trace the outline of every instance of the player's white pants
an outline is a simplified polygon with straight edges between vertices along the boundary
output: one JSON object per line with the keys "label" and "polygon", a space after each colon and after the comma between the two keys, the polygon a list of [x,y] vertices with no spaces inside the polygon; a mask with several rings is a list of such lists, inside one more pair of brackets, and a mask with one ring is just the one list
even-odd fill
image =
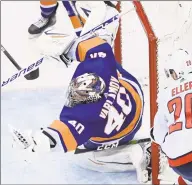
{"label": "player's white pants", "polygon": [[136,145],[123,146],[116,148],[99,151],[89,152],[81,154],[77,154],[74,156],[74,160],[76,164],[84,168],[95,171],[102,172],[121,172],[133,170],[142,170],[143,164],[142,166],[143,158],[143,150],[140,145]]}

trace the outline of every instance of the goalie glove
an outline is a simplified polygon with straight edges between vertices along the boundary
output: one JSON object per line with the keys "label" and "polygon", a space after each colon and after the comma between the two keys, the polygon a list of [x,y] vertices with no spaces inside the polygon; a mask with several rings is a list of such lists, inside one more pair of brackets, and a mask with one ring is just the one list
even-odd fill
{"label": "goalie glove", "polygon": [[32,132],[31,130],[29,131],[22,132],[17,129],[16,129],[10,125],[9,124],[9,129],[13,138],[13,145],[12,143],[13,148],[18,148],[21,150],[25,150],[29,152],[45,153],[50,152],[51,148],[55,146],[56,146],[56,142],[52,136],[44,130],[42,129],[37,131],[33,133]]}
{"label": "goalie glove", "polygon": [[60,62],[64,63],[67,68],[73,61],[72,59],[68,58],[66,54],[62,53],[64,54],[57,56],[50,56],[45,58],[49,59],[50,59],[50,58],[59,62]]}
{"label": "goalie glove", "polygon": [[73,61],[73,60],[67,57],[66,54],[63,54],[59,56],[61,61],[66,65],[67,68]]}

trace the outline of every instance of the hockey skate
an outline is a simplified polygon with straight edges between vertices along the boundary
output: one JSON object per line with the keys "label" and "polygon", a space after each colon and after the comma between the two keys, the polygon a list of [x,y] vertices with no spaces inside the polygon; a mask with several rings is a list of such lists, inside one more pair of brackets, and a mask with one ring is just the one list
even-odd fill
{"label": "hockey skate", "polygon": [[44,18],[42,15],[41,17],[38,21],[32,24],[28,29],[29,35],[30,33],[29,38],[34,38],[40,36],[43,31],[47,28],[54,25],[56,22],[56,12],[59,4],[58,2],[55,8],[55,11],[51,14],[49,18]]}

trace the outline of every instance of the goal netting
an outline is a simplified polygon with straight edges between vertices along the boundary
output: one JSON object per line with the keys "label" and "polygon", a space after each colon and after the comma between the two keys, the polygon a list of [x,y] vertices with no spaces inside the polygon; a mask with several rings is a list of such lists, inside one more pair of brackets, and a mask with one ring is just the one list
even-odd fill
{"label": "goal netting", "polygon": [[[127,70],[138,78],[144,90],[145,99],[144,124],[147,129],[149,134],[150,127],[153,127],[153,119],[158,107],[156,101],[159,91],[164,88],[166,81],[164,74],[164,68],[169,54],[176,48],[181,48],[192,51],[192,2],[188,1],[131,1],[123,1],[118,3],[118,7],[121,12],[129,12],[123,16],[122,15],[120,28],[116,39],[115,48],[115,54],[118,61],[120,61]],[[160,155],[159,148],[158,146],[153,144],[152,149],[152,168],[153,184],[166,183],[171,183],[176,180],[177,176],[168,166],[164,169],[160,167],[162,163],[166,163],[166,157]]]}

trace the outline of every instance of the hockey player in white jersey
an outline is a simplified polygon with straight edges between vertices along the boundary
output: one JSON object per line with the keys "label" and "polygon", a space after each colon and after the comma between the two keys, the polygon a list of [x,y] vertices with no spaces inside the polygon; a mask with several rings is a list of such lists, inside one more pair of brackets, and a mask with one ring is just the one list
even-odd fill
{"label": "hockey player in white jersey", "polygon": [[178,180],[179,184],[192,184],[192,120],[192,58],[190,54],[186,51],[182,49],[178,49],[172,53],[168,62],[167,67],[165,70],[168,79],[168,83],[167,88],[161,91],[160,92],[157,102],[159,107],[154,120],[154,127],[152,131],[152,134],[155,141],[157,143],[161,146],[162,150],[167,156],[169,165],[176,173],[180,175]]}

